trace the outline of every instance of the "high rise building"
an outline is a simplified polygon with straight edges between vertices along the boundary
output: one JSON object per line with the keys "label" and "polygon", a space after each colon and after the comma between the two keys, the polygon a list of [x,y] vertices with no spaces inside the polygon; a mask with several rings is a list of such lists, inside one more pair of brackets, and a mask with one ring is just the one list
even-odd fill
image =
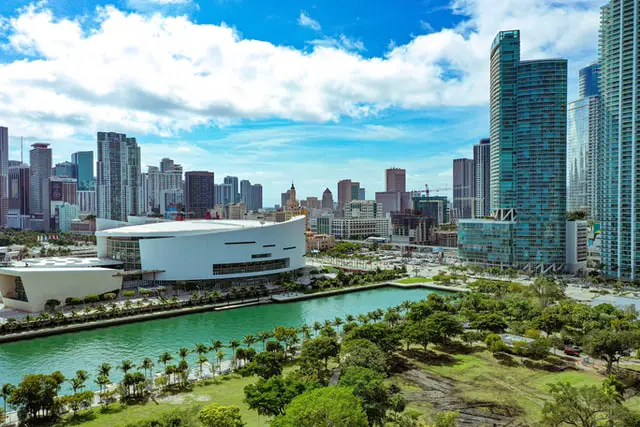
{"label": "high rise building", "polygon": [[351,182],[351,200],[360,200],[361,191],[360,184],[359,182]]}
{"label": "high rise building", "polygon": [[359,182],[353,182],[349,179],[345,179],[338,182],[338,209],[343,210],[345,205],[353,200],[358,200],[359,194]]}
{"label": "high rise building", "polygon": [[322,198],[322,208],[325,209],[329,209],[333,210],[334,208],[334,203],[332,193],[328,188],[326,188],[323,193]]}
{"label": "high rise building", "polygon": [[165,170],[162,172],[162,167],[148,166],[147,172],[143,174],[143,186],[145,197],[145,212],[153,212],[158,213],[161,211],[160,207],[162,198],[161,193],[166,190],[182,190],[182,169],[172,163],[168,168],[165,164]]}
{"label": "high rise building", "polygon": [[185,211],[188,218],[205,218],[207,210],[215,208],[214,191],[214,173],[205,171],[192,171],[185,173],[184,201],[185,205]]}
{"label": "high rise building", "polygon": [[233,203],[233,188],[232,184],[215,184],[214,187],[215,203],[219,204],[223,207],[228,204]]}
{"label": "high rise building", "polygon": [[479,218],[490,216],[490,179],[491,175],[490,164],[490,138],[481,139],[479,144],[475,144],[473,148],[474,176],[475,180],[474,187],[475,206],[474,209],[474,217]]}
{"label": "high rise building", "polygon": [[238,203],[240,200],[239,186],[239,182],[238,177],[230,176],[226,176],[224,179],[224,184],[230,184],[232,187],[232,196],[231,203]]}
{"label": "high rise building", "polygon": [[160,164],[160,172],[165,172],[171,169],[174,169],[174,164],[175,166],[174,160],[173,160],[169,158],[162,158]]}
{"label": "high rise building", "polygon": [[251,184],[249,180],[241,180],[239,186],[240,184],[240,201],[244,203],[247,207],[251,204],[249,201],[251,196],[250,194],[250,190]]}
{"label": "high rise building", "polygon": [[77,180],[78,168],[77,170],[77,164],[67,161],[64,162],[55,164],[52,170],[52,176],[73,178]]}
{"label": "high rise building", "polygon": [[462,219],[472,218],[474,213],[475,189],[475,182],[474,163],[473,159],[462,158],[453,160],[453,203],[457,218]]}
{"label": "high rise building", "polygon": [[30,152],[30,200],[29,205],[31,214],[45,214],[45,205],[49,204],[48,195],[49,180],[51,176],[52,162],[52,151],[47,143],[37,143],[32,145]]}
{"label": "high rise building", "polygon": [[17,162],[9,167],[8,178],[8,196],[9,200],[8,209],[8,221],[7,226],[12,228],[23,229],[28,221],[30,196],[30,169],[29,165]]}
{"label": "high rise building", "polygon": [[366,200],[366,189],[364,188],[359,188],[358,196],[358,200]]}
{"label": "high rise building", "polygon": [[251,196],[250,200],[252,201],[253,205],[247,208],[253,211],[261,209],[263,208],[263,189],[261,184],[253,184],[250,189]]}
{"label": "high rise building", "polygon": [[290,198],[290,190],[285,191],[287,192],[281,193],[281,208],[284,210]]}
{"label": "high rise building", "polygon": [[600,65],[597,63],[593,63],[579,71],[579,98],[586,98],[592,96],[596,96],[600,95],[599,77],[600,73]]}
{"label": "high rise building", "polygon": [[142,200],[142,183],[140,155],[140,149],[135,138],[113,132],[97,132],[97,139],[97,217],[102,218],[125,221],[129,215],[137,215],[144,204]]}
{"label": "high rise building", "polygon": [[300,205],[298,200],[297,199],[296,194],[296,190],[293,182],[292,181],[291,187],[288,191],[289,195],[285,208],[285,210],[296,210],[300,208]]}
{"label": "high rise building", "polygon": [[385,170],[385,176],[386,192],[406,192],[406,170],[398,168],[390,168]]}
{"label": "high rise building", "polygon": [[600,47],[600,87],[603,115],[603,133],[600,150],[601,200],[599,204],[601,224],[601,261],[606,275],[624,280],[637,280],[640,276],[640,202],[640,166],[637,160],[640,146],[640,5],[637,0],[610,0],[601,10]]}
{"label": "high rise building", "polygon": [[95,191],[94,174],[94,155],[93,151],[79,151],[81,152],[72,153],[72,163],[77,164],[77,171],[78,187],[79,191]]}
{"label": "high rise building", "polygon": [[77,193],[77,201],[80,211],[80,213],[90,215],[96,215],[97,208],[96,207],[96,190],[78,190]]}
{"label": "high rise building", "polygon": [[254,211],[262,209],[262,186],[259,184],[252,185],[249,180],[240,180],[240,201],[244,203],[245,206],[248,211]]}
{"label": "high rise building", "polygon": [[486,227],[476,220],[462,220],[459,224],[459,256],[464,260],[489,264],[493,262],[491,252],[479,247],[476,233],[497,232],[513,233],[513,239],[502,235],[493,242],[513,242],[501,249],[500,260],[511,259],[518,268],[545,273],[564,269],[566,256],[566,162],[567,102],[567,61],[563,59],[520,61],[520,31],[500,31],[491,46],[490,73],[490,134],[491,180],[490,184],[491,208],[497,220],[505,225]]}
{"label": "high rise building", "polygon": [[0,127],[0,227],[6,227],[8,223],[9,195],[8,182],[9,162],[8,158],[9,150],[9,139],[8,128],[4,127]]}

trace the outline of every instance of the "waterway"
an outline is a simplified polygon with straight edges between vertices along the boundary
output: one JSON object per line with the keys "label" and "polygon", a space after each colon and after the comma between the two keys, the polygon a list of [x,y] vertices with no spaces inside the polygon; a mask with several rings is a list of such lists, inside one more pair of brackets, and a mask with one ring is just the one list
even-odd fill
{"label": "waterway", "polygon": [[[405,289],[387,287],[283,304],[273,304],[234,309],[225,311],[202,313],[54,336],[0,345],[0,383],[18,383],[26,373],[49,373],[58,369],[67,377],[73,376],[76,370],[83,369],[89,372],[91,377],[87,384],[90,388],[95,389],[94,379],[99,365],[105,361],[116,367],[122,360],[130,359],[137,365],[146,357],[150,357],[156,362],[160,354],[169,350],[177,360],[177,350],[182,347],[193,349],[197,343],[211,344],[212,340],[219,340],[226,344],[233,339],[241,341],[243,336],[271,330],[277,326],[299,326],[338,317],[344,318],[349,314],[355,315],[398,305],[405,300],[415,301],[426,298],[430,293],[447,294],[446,292],[424,289]],[[121,378],[121,372],[113,368],[111,378],[115,382]],[[256,350],[262,350],[262,343],[257,343]],[[196,362],[193,354],[189,359],[190,363]],[[231,349],[224,349],[229,358]]]}

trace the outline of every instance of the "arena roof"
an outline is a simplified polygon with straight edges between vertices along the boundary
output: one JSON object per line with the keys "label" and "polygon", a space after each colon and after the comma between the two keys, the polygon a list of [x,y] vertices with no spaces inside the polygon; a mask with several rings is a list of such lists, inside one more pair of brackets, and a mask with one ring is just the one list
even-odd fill
{"label": "arena roof", "polygon": [[[143,237],[189,235],[215,233],[233,231],[251,228],[267,227],[282,224],[268,221],[250,220],[189,220],[187,221],[170,221],[138,225],[127,226],[109,229],[96,232],[96,236],[107,237]],[[292,221],[304,219],[304,216],[297,216],[288,221]]]}

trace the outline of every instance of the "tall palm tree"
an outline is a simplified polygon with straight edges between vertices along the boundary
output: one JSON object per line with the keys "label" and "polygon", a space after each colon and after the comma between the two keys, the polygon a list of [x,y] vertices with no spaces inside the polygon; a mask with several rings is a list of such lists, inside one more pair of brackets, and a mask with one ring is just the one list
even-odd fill
{"label": "tall palm tree", "polygon": [[367,315],[363,314],[358,314],[357,317],[358,321],[362,324],[366,324],[368,323],[370,319]]}
{"label": "tall palm tree", "polygon": [[199,354],[198,357],[198,361],[199,367],[200,375],[201,379],[203,374],[202,372],[202,368],[204,364],[208,362],[208,358],[202,354]]}
{"label": "tall palm tree", "polygon": [[239,341],[235,339],[232,339],[229,343],[228,347],[232,350],[232,357],[235,363],[236,356],[237,350],[240,346],[241,345]]}
{"label": "tall palm tree", "polygon": [[349,314],[345,316],[345,320],[349,323],[351,323],[355,321],[355,317],[351,314]]}
{"label": "tall palm tree", "polygon": [[102,403],[103,395],[103,391],[106,387],[107,385],[111,383],[111,382],[107,376],[103,375],[99,375],[94,381],[99,387],[99,391],[100,403]]}
{"label": "tall palm tree", "polygon": [[336,317],[333,322],[333,323],[339,331],[340,326],[344,323],[343,319],[339,317]]}
{"label": "tall palm tree", "polygon": [[224,344],[219,340],[214,340],[212,341],[211,350],[215,352],[216,352],[223,348],[224,346]]}
{"label": "tall palm tree", "polygon": [[312,328],[305,324],[304,324],[299,328],[301,335],[302,333],[303,339],[304,341],[311,339],[311,333],[310,335],[311,329]]}
{"label": "tall palm tree", "polygon": [[221,374],[221,364],[225,356],[225,355],[224,351],[220,350],[216,352],[216,361],[217,359],[219,373]]}
{"label": "tall palm tree", "polygon": [[121,363],[118,367],[118,369],[122,370],[125,375],[132,369],[134,368],[134,363],[130,360],[125,360],[121,362]]}
{"label": "tall palm tree", "polygon": [[209,351],[209,349],[206,345],[202,343],[197,343],[193,351],[199,355],[199,356],[205,354]]}
{"label": "tall palm tree", "polygon": [[246,344],[247,348],[249,347],[257,341],[255,340],[257,340],[255,336],[251,334],[249,334],[245,336],[244,335],[243,340],[244,344]]}
{"label": "tall palm tree", "polygon": [[318,331],[322,329],[322,325],[317,321],[315,321],[312,326],[312,328],[314,331],[316,338],[318,334]]}
{"label": "tall palm tree", "polygon": [[154,365],[153,360],[147,357],[145,358],[144,358],[138,369],[143,369],[145,377],[147,377],[147,370],[149,373],[149,377],[153,376],[152,375],[152,370]]}
{"label": "tall palm tree", "polygon": [[7,401],[10,396],[15,388],[16,387],[9,383],[7,383],[2,386],[1,393],[0,393],[3,399],[4,405],[4,414],[8,413],[7,412]]}
{"label": "tall palm tree", "polygon": [[271,332],[269,331],[263,331],[258,334],[258,337],[261,342],[262,342],[263,346],[263,351],[265,351],[266,341],[273,336]]}
{"label": "tall palm tree", "polygon": [[178,354],[181,360],[185,360],[189,353],[189,349],[185,347],[181,348],[180,348],[177,354]]}
{"label": "tall palm tree", "polygon": [[80,370],[76,371],[76,379],[77,377],[80,383],[80,387],[78,388],[83,389],[85,386],[85,382],[88,380],[89,376],[89,375],[86,370]]}
{"label": "tall palm tree", "polygon": [[112,368],[112,366],[108,363],[104,362],[106,363],[102,363],[98,369],[98,375],[103,375],[107,377],[109,377],[110,372]]}
{"label": "tall palm tree", "polygon": [[170,352],[165,352],[161,354],[158,360],[158,362],[163,364],[166,371],[167,363],[174,359]]}

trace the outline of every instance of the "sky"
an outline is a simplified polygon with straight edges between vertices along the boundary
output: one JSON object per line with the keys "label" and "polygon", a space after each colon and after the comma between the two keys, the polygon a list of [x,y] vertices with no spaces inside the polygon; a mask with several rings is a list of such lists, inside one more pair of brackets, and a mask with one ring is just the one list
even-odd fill
{"label": "sky", "polygon": [[114,131],[136,137],[141,147],[143,165],[157,165],[162,157],[171,157],[187,170],[211,170],[219,183],[228,174],[263,185],[265,207],[279,203],[281,194],[295,181],[298,197],[320,196],[329,187],[337,200],[336,182],[342,178],[361,182],[371,200],[376,191],[384,191],[384,170],[389,167],[406,168],[408,190],[451,188],[453,158],[472,157],[472,145],[488,135],[489,47],[499,30],[521,29],[522,59],[558,57],[569,58],[569,100],[576,99],[578,70],[596,60],[600,0],[123,0],[51,0],[45,1],[3,0],[0,4],[0,125],[9,127],[11,159],[20,159],[20,137],[24,137],[26,160],[31,142],[50,142],[55,162],[70,160],[71,152],[96,149],[96,131]]}

